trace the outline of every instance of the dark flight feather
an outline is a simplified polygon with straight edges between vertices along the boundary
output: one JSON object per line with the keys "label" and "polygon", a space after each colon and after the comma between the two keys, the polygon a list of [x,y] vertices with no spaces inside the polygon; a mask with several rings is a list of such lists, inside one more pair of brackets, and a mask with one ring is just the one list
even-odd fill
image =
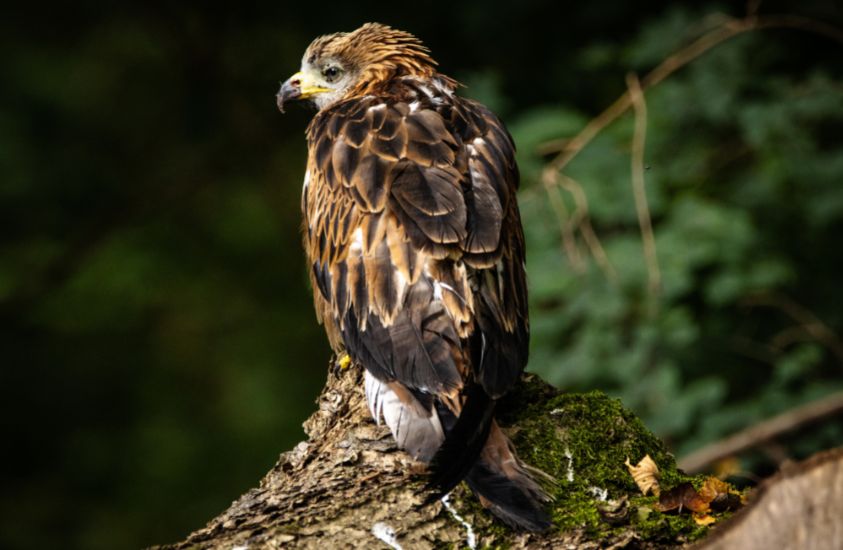
{"label": "dark flight feather", "polygon": [[446,431],[446,438],[431,461],[432,473],[427,486],[432,492],[426,501],[431,502],[440,498],[452,490],[457,484],[463,480],[475,464],[486,443],[493,420],[494,402],[480,386],[474,383],[469,383],[463,393],[465,401],[458,417],[441,408],[440,414]]}

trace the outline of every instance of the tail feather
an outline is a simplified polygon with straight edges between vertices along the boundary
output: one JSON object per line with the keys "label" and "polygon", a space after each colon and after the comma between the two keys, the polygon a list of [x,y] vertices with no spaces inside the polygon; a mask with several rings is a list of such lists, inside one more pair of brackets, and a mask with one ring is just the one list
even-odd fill
{"label": "tail feather", "polygon": [[492,424],[495,403],[479,385],[472,384],[465,391],[466,397],[458,418],[444,406],[438,408],[445,432],[445,439],[430,463],[429,468],[431,474],[427,488],[435,490],[426,500],[426,504],[437,500],[449,492],[464,479],[477,461],[487,442]]}
{"label": "tail feather", "polygon": [[469,486],[478,496],[482,504],[501,520],[513,527],[535,532],[544,532],[552,526],[550,517],[544,506],[552,499],[529,474],[528,469],[517,457],[511,443],[494,422],[485,446],[478,460],[467,474],[466,481]]}
{"label": "tail feather", "polygon": [[545,531],[551,527],[550,517],[543,506],[551,499],[530,473],[548,475],[526,465],[519,460],[511,443],[496,424],[493,417],[495,401],[477,384],[469,386],[464,394],[465,399],[459,412],[455,413],[433,396],[411,391],[399,383],[380,381],[366,371],[365,388],[369,407],[376,422],[385,420],[399,446],[417,459],[429,463],[430,476],[427,488],[434,490],[424,503],[429,504],[445,495],[464,479],[486,508],[511,527],[537,532]]}

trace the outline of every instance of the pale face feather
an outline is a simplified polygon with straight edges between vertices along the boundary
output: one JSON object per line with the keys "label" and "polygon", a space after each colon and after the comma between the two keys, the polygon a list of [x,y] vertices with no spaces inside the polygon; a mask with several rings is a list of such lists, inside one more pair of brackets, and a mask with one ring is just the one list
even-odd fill
{"label": "pale face feather", "polygon": [[369,23],[352,32],[322,36],[313,41],[304,54],[299,72],[291,79],[302,92],[298,98],[311,100],[320,110],[345,98],[367,95],[397,75],[414,76],[426,79],[435,75],[435,62],[429,57],[427,48],[411,34],[378,24]]}
{"label": "pale face feather", "polygon": [[[314,85],[330,91],[320,92],[310,98],[319,110],[343,98],[358,79],[358,71],[339,60],[335,58],[319,59],[312,63],[308,62],[307,54],[303,57],[300,72]],[[336,76],[331,76],[331,71],[336,71]]]}

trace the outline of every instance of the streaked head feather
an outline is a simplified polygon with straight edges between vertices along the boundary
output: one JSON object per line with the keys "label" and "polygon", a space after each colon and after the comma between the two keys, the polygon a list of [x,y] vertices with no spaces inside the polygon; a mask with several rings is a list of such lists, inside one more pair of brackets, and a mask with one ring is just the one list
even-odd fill
{"label": "streaked head feather", "polygon": [[[427,79],[437,75],[436,62],[430,55],[430,51],[420,40],[410,33],[377,23],[367,23],[354,31],[330,34],[315,39],[306,50],[302,60],[302,73],[307,74],[322,86],[333,91],[313,97],[314,102],[321,108],[338,100],[367,95],[385,91],[392,79],[406,76]],[[324,78],[326,69],[333,66],[340,71],[332,82]],[[445,82],[457,84],[446,77],[439,75]]]}

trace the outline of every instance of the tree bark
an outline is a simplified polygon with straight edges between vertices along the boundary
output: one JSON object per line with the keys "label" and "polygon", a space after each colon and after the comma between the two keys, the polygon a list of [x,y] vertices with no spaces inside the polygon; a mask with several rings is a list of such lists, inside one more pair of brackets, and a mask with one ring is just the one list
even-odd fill
{"label": "tree bark", "polygon": [[602,393],[561,394],[534,376],[527,374],[518,387],[498,405],[498,420],[514,442],[523,460],[553,476],[547,488],[556,497],[552,505],[555,529],[542,535],[515,532],[493,519],[462,484],[445,499],[424,507],[424,467],[396,447],[387,427],[375,425],[366,405],[361,371],[354,367],[337,376],[331,375],[318,400],[318,410],[303,424],[308,438],[283,455],[257,487],[247,492],[219,516],[181,542],[161,547],[169,549],[350,548],[479,548],[499,546],[513,548],[660,548],[681,545],[704,536],[709,528],[697,525],[689,514],[668,516],[656,511],[656,498],[641,495],[624,464],[626,458],[636,462],[648,453],[660,467],[662,484],[669,486],[693,479],[676,470],[674,459],[637,418]]}
{"label": "tree bark", "polygon": [[713,550],[721,548],[738,548],[744,550],[767,550],[772,548],[824,550],[838,550],[843,548],[843,447],[819,453],[800,463],[786,464],[779,473],[767,480],[753,492],[751,505],[718,529],[699,546],[699,550]]}

